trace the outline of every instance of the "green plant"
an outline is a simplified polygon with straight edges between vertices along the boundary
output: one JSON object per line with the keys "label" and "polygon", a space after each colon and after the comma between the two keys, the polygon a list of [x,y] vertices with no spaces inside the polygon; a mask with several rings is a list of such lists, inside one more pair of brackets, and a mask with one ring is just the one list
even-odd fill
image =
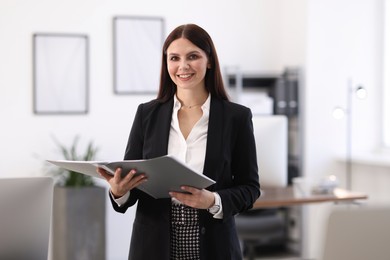
{"label": "green plant", "polygon": [[[87,175],[57,167],[54,171],[54,174],[56,178],[56,184],[60,186],[69,187],[78,187],[93,186],[95,185],[93,177]],[[98,150],[94,145],[92,141],[89,142],[86,149],[82,154],[78,154],[77,148],[79,140],[79,136],[76,136],[71,146],[67,147],[58,141],[57,139],[53,138],[65,160],[82,161],[89,161],[94,160]]]}

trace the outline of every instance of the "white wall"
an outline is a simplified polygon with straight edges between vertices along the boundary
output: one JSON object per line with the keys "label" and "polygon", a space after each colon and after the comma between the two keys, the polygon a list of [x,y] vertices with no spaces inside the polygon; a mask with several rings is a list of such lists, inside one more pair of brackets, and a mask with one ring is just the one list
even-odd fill
{"label": "white wall", "polygon": [[[222,67],[239,65],[243,71],[274,71],[279,72],[287,65],[302,65],[304,58],[303,36],[305,32],[302,25],[304,21],[304,0],[295,1],[295,5],[286,0],[224,0],[210,1],[202,0],[194,2],[173,0],[161,1],[155,0],[133,1],[117,0],[113,1],[103,0],[70,0],[66,1],[40,0],[33,1],[19,0],[0,0],[0,7],[0,137],[2,165],[0,172],[0,177],[11,176],[38,176],[44,174],[44,159],[56,159],[60,157],[50,135],[54,135],[65,144],[70,144],[77,133],[82,139],[81,146],[91,139],[100,149],[97,159],[114,160],[122,158],[129,131],[137,105],[154,97],[138,95],[119,96],[113,95],[112,62],[112,18],[116,15],[136,15],[161,16],[166,19],[166,29],[167,33],[179,24],[194,22],[204,27],[212,35],[219,54]],[[88,34],[90,41],[90,112],[86,115],[46,116],[32,114],[32,35],[39,32],[58,33],[79,33]],[[134,209],[123,216],[114,212],[107,203],[107,260],[125,259],[127,255]]]}
{"label": "white wall", "polygon": [[[348,116],[350,116],[352,123],[352,157],[359,157],[363,154],[369,154],[378,149],[380,144],[380,128],[382,84],[382,18],[383,0],[317,0],[308,2],[307,11],[307,33],[306,68],[304,120],[305,129],[304,166],[304,174],[311,177],[334,174],[340,178],[342,188],[346,185],[345,165],[339,159],[345,159],[347,134],[346,128]],[[354,164],[352,168],[352,189],[366,192],[369,196],[368,204],[390,204],[390,193],[386,184],[390,183],[390,171],[388,167],[363,164]],[[325,227],[328,215],[334,206],[330,204],[324,205],[312,205],[304,208],[307,215],[305,245],[305,257],[318,258],[322,248],[322,239],[325,234]],[[364,100],[353,99],[352,106],[352,113],[342,120],[337,120],[332,117],[332,111],[336,106],[347,107],[347,87],[350,79],[354,88],[361,84],[367,89],[368,97]]]}

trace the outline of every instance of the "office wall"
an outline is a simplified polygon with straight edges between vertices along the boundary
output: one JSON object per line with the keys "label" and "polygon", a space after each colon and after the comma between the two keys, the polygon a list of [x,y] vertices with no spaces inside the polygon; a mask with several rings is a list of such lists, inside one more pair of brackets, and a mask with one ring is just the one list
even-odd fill
{"label": "office wall", "polygon": [[[45,0],[28,1],[22,0],[0,0],[0,141],[1,147],[0,151],[1,163],[0,177],[11,176],[38,176],[44,174],[43,161],[49,158],[56,159],[60,157],[52,138],[53,135],[64,144],[70,144],[76,134],[81,136],[80,149],[91,139],[99,148],[98,159],[115,160],[122,158],[129,131],[137,105],[152,98],[150,95],[136,95],[118,96],[113,94],[112,63],[112,19],[114,15],[161,16],[166,19],[166,31],[168,32],[179,24],[193,22],[203,26],[213,37],[219,54],[222,67],[239,65],[243,71],[262,71],[281,72],[284,66],[302,65],[304,61],[304,20],[305,0],[294,1],[294,5],[288,0],[253,0],[243,1],[235,0],[199,1],[193,2],[172,0],[162,1],[154,0],[136,1],[114,0],[53,1]],[[80,33],[89,35],[90,45],[90,86],[90,106],[88,115],[72,115],[54,116],[34,115],[32,111],[32,35],[39,32],[68,33]],[[126,259],[134,210],[130,209],[125,215],[115,213],[107,203],[107,260]]]}
{"label": "office wall", "polygon": [[[368,154],[373,154],[380,147],[380,128],[382,84],[382,20],[383,0],[319,0],[317,1],[308,1],[307,12],[307,38],[305,83],[304,134],[305,143],[304,152],[304,172],[306,176],[319,177],[334,174],[339,178],[341,187],[346,186],[346,169],[344,164],[346,156],[347,136],[351,135],[352,157],[366,158]],[[354,163],[352,170],[352,189],[366,192],[369,196],[368,204],[390,204],[390,191],[384,186],[390,182],[390,166],[377,166],[367,163]],[[309,258],[318,258],[321,252],[327,218],[334,205],[314,205],[305,207],[306,219],[305,256]],[[347,111],[347,116],[339,121],[332,117],[332,112],[335,107],[347,108],[348,81],[355,88],[360,85],[367,89],[368,95],[365,100],[360,100],[353,97],[351,113]],[[347,132],[347,122],[350,118],[352,130]],[[378,158],[377,154],[370,157]]]}

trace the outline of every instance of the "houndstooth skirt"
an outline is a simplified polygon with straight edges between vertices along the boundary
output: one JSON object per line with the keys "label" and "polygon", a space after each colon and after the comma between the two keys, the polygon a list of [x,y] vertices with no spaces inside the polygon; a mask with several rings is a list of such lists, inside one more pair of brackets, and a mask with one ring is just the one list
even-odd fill
{"label": "houndstooth skirt", "polygon": [[199,249],[199,216],[198,210],[181,204],[172,203],[171,214],[171,260],[200,260]]}

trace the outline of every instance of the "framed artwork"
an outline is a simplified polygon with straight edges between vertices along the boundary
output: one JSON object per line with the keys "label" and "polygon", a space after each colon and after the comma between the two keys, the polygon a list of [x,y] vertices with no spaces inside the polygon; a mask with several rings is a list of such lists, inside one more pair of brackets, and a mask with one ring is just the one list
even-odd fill
{"label": "framed artwork", "polygon": [[35,114],[84,114],[88,113],[88,83],[88,59],[89,45],[87,35],[71,34],[33,34],[33,88],[34,92],[33,101],[33,109]]}
{"label": "framed artwork", "polygon": [[160,68],[162,47],[164,38],[164,19],[160,17],[146,17],[116,16],[113,21],[113,39],[114,89],[114,93],[119,94],[131,94],[138,93],[142,94],[151,93],[157,93],[159,86]]}

